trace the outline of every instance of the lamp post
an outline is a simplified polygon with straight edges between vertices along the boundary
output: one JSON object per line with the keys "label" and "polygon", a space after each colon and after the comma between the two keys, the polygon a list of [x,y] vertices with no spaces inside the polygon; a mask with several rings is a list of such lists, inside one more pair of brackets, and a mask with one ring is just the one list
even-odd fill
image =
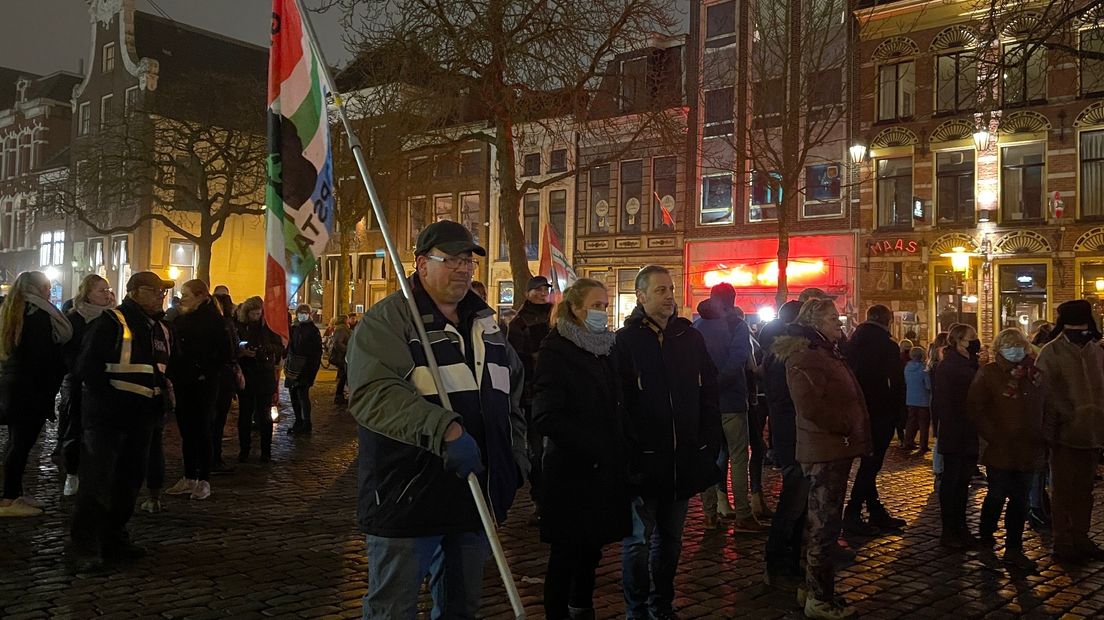
{"label": "lamp post", "polygon": [[950,258],[952,270],[955,276],[956,321],[962,323],[964,288],[964,283],[965,277],[969,270],[971,257],[978,255],[973,252],[967,252],[964,246],[955,246],[951,252],[941,254],[942,257]]}

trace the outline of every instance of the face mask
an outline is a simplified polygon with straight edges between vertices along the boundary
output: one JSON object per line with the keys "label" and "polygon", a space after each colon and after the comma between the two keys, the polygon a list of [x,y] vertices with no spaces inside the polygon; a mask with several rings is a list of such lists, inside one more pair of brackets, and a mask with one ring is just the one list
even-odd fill
{"label": "face mask", "polygon": [[1020,346],[1001,347],[1000,351],[1001,355],[1008,361],[1014,363],[1019,363],[1025,358],[1026,354],[1024,347]]}
{"label": "face mask", "polygon": [[972,359],[976,359],[980,353],[981,345],[980,340],[975,339],[968,342],[967,348],[967,352]]}
{"label": "face mask", "polygon": [[309,321],[310,319],[310,315],[308,314],[298,314],[297,317],[298,321],[304,323]]}
{"label": "face mask", "polygon": [[1093,332],[1081,330],[1065,330],[1064,333],[1067,338],[1074,344],[1083,345],[1091,341],[1093,336]]}
{"label": "face mask", "polygon": [[584,322],[589,331],[596,333],[602,333],[607,331],[608,323],[608,316],[605,311],[593,309],[588,309],[586,318]]}

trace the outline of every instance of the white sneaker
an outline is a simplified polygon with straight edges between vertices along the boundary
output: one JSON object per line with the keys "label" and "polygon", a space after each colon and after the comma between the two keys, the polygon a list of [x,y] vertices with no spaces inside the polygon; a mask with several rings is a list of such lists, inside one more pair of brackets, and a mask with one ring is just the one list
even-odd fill
{"label": "white sneaker", "polygon": [[26,505],[40,510],[44,509],[44,503],[37,499],[33,497],[29,496],[22,496],[14,500],[14,503]]}
{"label": "white sneaker", "polygon": [[196,484],[190,496],[191,499],[200,500],[207,499],[211,494],[211,488],[209,482],[204,480],[199,480]]}
{"label": "white sneaker", "polygon": [[75,495],[78,493],[79,485],[79,476],[72,474],[67,474],[63,490],[63,496],[70,497]]}
{"label": "white sneaker", "polygon": [[147,498],[141,505],[141,509],[149,513],[156,513],[160,512],[162,508],[161,503],[159,499],[151,498]]}
{"label": "white sneaker", "polygon": [[43,514],[42,510],[16,500],[7,505],[0,505],[0,517],[28,517],[37,516]]}
{"label": "white sneaker", "polygon": [[196,488],[196,480],[182,478],[170,488],[164,491],[165,494],[172,495],[180,495],[189,494]]}
{"label": "white sneaker", "polygon": [[853,607],[848,605],[837,597],[837,601],[821,601],[810,594],[807,598],[804,605],[804,614],[806,618],[825,620],[841,620],[854,617],[858,611]]}

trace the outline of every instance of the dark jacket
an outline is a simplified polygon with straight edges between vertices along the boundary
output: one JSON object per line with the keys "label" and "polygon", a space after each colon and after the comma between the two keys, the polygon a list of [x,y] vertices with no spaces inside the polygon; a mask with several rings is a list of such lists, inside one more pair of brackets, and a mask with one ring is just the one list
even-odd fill
{"label": "dark jacket", "polygon": [[256,352],[256,357],[241,356],[238,360],[240,366],[248,381],[250,376],[260,376],[266,373],[274,378],[274,371],[282,356],[284,346],[280,337],[269,329],[263,318],[259,321],[248,323],[236,322],[236,329],[239,339],[248,343],[245,348]]}
{"label": "dark jacket", "polygon": [[[796,463],[796,449],[797,439],[796,412],[787,382],[785,363],[771,350],[767,351],[761,368],[761,383],[766,397],[774,459],[780,467],[785,467]],[[801,335],[801,327],[783,325],[785,331],[775,331],[769,340],[773,344],[779,336],[787,335],[796,336]]]}
{"label": "dark jacket", "polygon": [[523,363],[525,374],[525,388],[522,401],[523,405],[527,406],[531,400],[532,378],[534,374],[537,355],[542,341],[551,329],[550,320],[553,304],[536,304],[526,300],[514,319],[510,323],[507,332],[509,342],[517,352]]}
{"label": "dark jacket", "polygon": [[722,439],[716,369],[710,358],[702,336],[687,319],[673,315],[662,330],[662,337],[641,306],[637,306],[617,334],[618,363],[624,387],[630,434],[635,438],[635,445],[630,457],[640,482],[639,494],[648,497],[687,498],[717,483],[721,474],[715,463]]}
{"label": "dark jacket", "polygon": [[905,407],[906,390],[899,346],[893,340],[888,329],[879,324],[868,321],[858,326],[844,347],[844,354],[862,389],[872,426],[883,428],[887,425],[895,426]]}
{"label": "dark jacket", "polygon": [[231,335],[224,318],[211,298],[200,303],[192,312],[178,314],[172,325],[174,340],[172,370],[170,377],[176,389],[185,389],[203,382],[213,386],[225,366],[231,362],[235,354],[236,344],[231,342]]}
{"label": "dark jacket", "polygon": [[1043,380],[1047,390],[1045,405],[1045,428],[1047,440],[1068,447],[1080,449],[1104,448],[1104,351],[1098,342],[1079,345],[1071,342],[1063,332],[1042,348],[1037,363],[1043,374]]}
{"label": "dark jacket", "polygon": [[346,325],[337,325],[332,333],[331,348],[328,359],[329,362],[339,366],[346,364],[347,349],[351,338],[351,329]]}
{"label": "dark jacket", "polygon": [[534,378],[532,416],[536,429],[545,439],[541,496],[541,539],[546,542],[576,543],[590,547],[619,540],[630,534],[632,528],[628,471],[628,441],[626,436],[624,403],[615,354],[597,355],[581,348],[553,328],[541,345]]}
{"label": "dark jacket", "polygon": [[[1027,376],[1015,378],[1010,375],[1015,366],[996,353],[996,361],[987,364],[978,371],[968,391],[968,412],[977,430],[977,434],[987,443],[981,451],[980,462],[988,467],[1005,470],[1024,471],[1037,471],[1043,468],[1046,447],[1043,435],[1043,413],[1044,389]],[[1033,360],[1027,357],[1024,361],[1024,368],[1033,368]],[[1016,381],[1018,388],[1010,392],[1011,381]],[[1039,375],[1036,380],[1041,384],[1043,378]],[[1016,394],[1012,398],[1004,394]]]}
{"label": "dark jacket", "polygon": [[717,369],[720,410],[723,413],[744,413],[748,411],[749,403],[749,388],[747,372],[752,351],[751,335],[746,322],[737,316],[733,308],[725,308],[710,298],[699,304],[698,309],[700,316],[692,325],[702,334],[711,359]]}
{"label": "dark jacket", "polygon": [[821,463],[848,459],[869,454],[872,448],[869,417],[858,381],[836,346],[811,328],[798,327],[798,331],[775,338],[772,348],[778,362],[785,365],[787,383],[796,413],[796,458],[799,463]]}
{"label": "dark jacket", "polygon": [[[70,308],[65,314],[73,329],[72,337],[63,347],[63,356],[67,372],[64,376],[61,385],[59,404],[59,412],[66,412],[72,415],[76,412],[79,416],[82,388],[74,373],[77,358],[80,352],[83,340],[87,332],[90,323],[73,307],[70,299]],[[101,317],[95,317],[93,321],[97,320]],[[104,311],[110,312],[110,309]]]}
{"label": "dark jacket", "polygon": [[405,298],[398,292],[373,305],[363,316],[350,344],[348,358],[350,397],[349,411],[358,422],[358,521],[362,532],[386,537],[411,537],[483,530],[468,484],[443,467],[444,433],[451,422],[459,422],[478,444],[486,469],[479,480],[497,519],[501,524],[528,470],[525,436],[526,428],[520,409],[522,366],[498,327],[491,309],[472,291],[457,306],[458,324],[448,322],[414,275],[410,282],[451,402],[451,411],[443,408]]}
{"label": "dark jacket", "polygon": [[58,392],[65,369],[61,345],[54,342],[52,322],[48,313],[31,304],[27,304],[19,343],[0,367],[0,419],[7,423],[31,423],[53,417],[55,396]]}
{"label": "dark jacket", "polygon": [[[290,325],[287,352],[288,363],[285,371],[295,373],[294,379],[289,376],[286,382],[288,386],[308,386],[313,385],[320,366],[323,349],[321,334],[317,326],[312,321],[302,322],[296,321]],[[297,369],[292,368],[292,364],[301,364],[301,368]]]}
{"label": "dark jacket", "polygon": [[968,457],[975,457],[979,454],[978,435],[976,429],[968,414],[968,393],[977,371],[977,363],[949,347],[944,352],[943,359],[933,368],[931,380],[932,386],[931,410],[933,421],[938,422],[938,449],[941,454]]}
{"label": "dark jacket", "polygon": [[153,373],[146,377],[136,378],[156,389],[157,395],[150,397],[117,388],[110,383],[114,376],[108,372],[108,364],[119,364],[123,338],[123,327],[113,312],[105,313],[91,325],[83,340],[81,350],[76,363],[75,375],[83,384],[81,414],[83,428],[133,428],[161,424],[168,405],[166,377],[172,346],[168,327],[159,320],[147,316],[135,302],[127,297],[118,307],[132,333],[130,364],[153,366]]}

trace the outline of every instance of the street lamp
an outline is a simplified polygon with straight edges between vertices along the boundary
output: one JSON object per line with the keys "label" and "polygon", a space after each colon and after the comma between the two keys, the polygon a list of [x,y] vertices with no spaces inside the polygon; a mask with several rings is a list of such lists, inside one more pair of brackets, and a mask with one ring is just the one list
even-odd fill
{"label": "street lamp", "polygon": [[47,267],[43,270],[43,274],[46,276],[49,281],[53,282],[57,282],[60,277],[60,271],[54,266],[52,265]]}
{"label": "street lamp", "polygon": [[867,147],[861,143],[857,142],[848,148],[852,163],[858,164],[864,161],[867,153]]}
{"label": "street lamp", "polygon": [[981,128],[973,133],[973,141],[978,153],[982,153],[988,151],[991,139],[991,135],[988,128]]}
{"label": "street lamp", "polygon": [[978,254],[974,252],[967,252],[965,247],[957,246],[952,248],[951,252],[941,254],[941,257],[950,258],[952,270],[955,276],[956,289],[955,293],[956,301],[956,309],[957,315],[956,322],[962,323],[964,288],[964,283],[965,277],[970,267],[970,258]]}

